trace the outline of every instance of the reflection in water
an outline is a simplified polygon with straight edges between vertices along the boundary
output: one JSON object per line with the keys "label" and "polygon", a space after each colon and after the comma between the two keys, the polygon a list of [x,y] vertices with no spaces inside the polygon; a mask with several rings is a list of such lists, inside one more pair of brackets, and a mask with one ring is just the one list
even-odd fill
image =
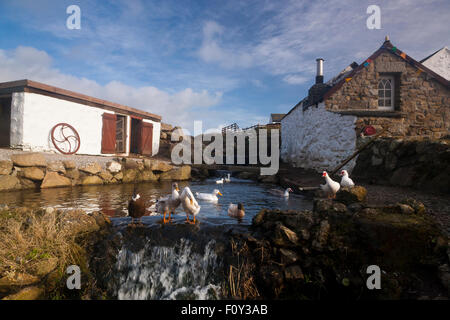
{"label": "reflection in water", "polygon": [[[81,209],[87,212],[100,211],[114,218],[116,224],[128,223],[129,218],[119,218],[127,216],[127,207],[135,185],[131,184],[121,184],[119,185],[95,186],[86,186],[70,188],[59,188],[39,190],[27,190],[15,192],[7,192],[0,194],[0,204],[6,204],[11,207],[19,206],[36,207],[52,207],[64,209]],[[223,194],[218,203],[214,203],[198,200],[201,210],[197,217],[200,221],[213,224],[234,223],[240,222],[228,216],[227,210],[229,203],[243,202],[246,214],[240,223],[251,224],[251,220],[262,208],[303,210],[312,208],[312,203],[301,196],[291,194],[288,199],[270,193],[269,191],[274,185],[259,184],[249,180],[233,179],[231,183],[220,185],[215,184],[215,179],[210,179],[200,182],[180,182],[178,186],[182,189],[189,185],[193,192],[211,193],[216,187]],[[171,181],[166,182],[136,184],[137,190],[145,200],[149,207],[160,197],[168,195],[171,191]],[[186,218],[180,206],[176,211],[175,220],[182,221]],[[143,219],[144,223],[156,223],[161,218],[148,216]]]}

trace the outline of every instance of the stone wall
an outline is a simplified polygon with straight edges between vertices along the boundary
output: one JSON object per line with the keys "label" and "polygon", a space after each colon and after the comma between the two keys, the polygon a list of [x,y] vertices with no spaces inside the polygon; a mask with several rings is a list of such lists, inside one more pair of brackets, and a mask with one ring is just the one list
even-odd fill
{"label": "stone wall", "polygon": [[369,124],[378,129],[382,127],[388,127],[388,135],[395,137],[415,136],[438,138],[448,135],[450,126],[450,89],[438,82],[425,72],[419,74],[416,68],[410,65],[403,59],[393,54],[386,52],[379,55],[369,66],[364,68],[348,82],[344,83],[342,87],[325,100],[327,110],[338,111],[372,110],[376,112],[378,107],[378,82],[381,74],[389,74],[395,76],[395,110],[398,114],[399,118],[385,117],[378,117],[377,115],[359,116],[356,126],[357,130]]}
{"label": "stone wall", "polygon": [[[327,111],[324,104],[320,103],[318,107],[312,106],[303,111],[302,105],[296,108],[282,120],[281,131],[281,159],[285,162],[289,163],[296,167],[312,169],[319,171],[336,167],[354,152],[356,144],[355,126],[356,116],[345,116]],[[345,167],[348,171],[354,167],[354,161],[350,161]]]}
{"label": "stone wall", "polygon": [[450,145],[444,140],[425,140],[415,141],[400,139],[391,139],[387,138],[377,140],[368,148],[359,155],[352,175],[357,180],[366,180],[378,184],[384,184],[417,188],[426,191],[434,191],[446,193],[450,192]]}
{"label": "stone wall", "polygon": [[20,154],[13,154],[10,160],[0,160],[0,191],[4,191],[39,188],[68,187],[82,185],[96,185],[109,184],[132,183],[171,180],[187,180],[191,178],[191,166],[173,166],[170,162],[161,160],[149,159],[115,158],[103,165],[96,162],[92,162],[78,165],[75,161],[70,160],[62,161],[47,161],[41,153],[24,153]]}

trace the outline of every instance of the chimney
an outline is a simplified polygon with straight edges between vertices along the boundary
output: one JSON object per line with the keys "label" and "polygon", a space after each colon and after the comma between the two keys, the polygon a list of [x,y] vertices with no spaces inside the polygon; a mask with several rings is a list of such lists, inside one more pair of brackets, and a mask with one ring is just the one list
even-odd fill
{"label": "chimney", "polygon": [[316,59],[317,65],[317,71],[316,80],[316,84],[323,83],[323,63],[324,59],[320,58],[318,58]]}

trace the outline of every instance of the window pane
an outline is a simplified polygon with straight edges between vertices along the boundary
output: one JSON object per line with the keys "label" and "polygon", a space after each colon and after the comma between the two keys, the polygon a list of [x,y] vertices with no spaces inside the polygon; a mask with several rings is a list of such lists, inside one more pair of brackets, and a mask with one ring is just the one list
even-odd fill
{"label": "window pane", "polygon": [[391,89],[391,81],[389,80],[387,80],[385,84],[385,88],[387,89]]}
{"label": "window pane", "polygon": [[384,106],[384,102],[383,104],[384,100],[383,99],[379,99],[378,102],[378,106],[380,107]]}
{"label": "window pane", "polygon": [[391,90],[386,90],[385,93],[385,97],[389,97],[390,99],[391,95]]}
{"label": "window pane", "polygon": [[382,80],[379,82],[378,89],[382,90],[380,89],[384,89],[384,87],[383,80]]}
{"label": "window pane", "polygon": [[378,92],[378,96],[381,98],[384,98],[385,94],[384,96],[384,91],[383,90],[379,90]]}

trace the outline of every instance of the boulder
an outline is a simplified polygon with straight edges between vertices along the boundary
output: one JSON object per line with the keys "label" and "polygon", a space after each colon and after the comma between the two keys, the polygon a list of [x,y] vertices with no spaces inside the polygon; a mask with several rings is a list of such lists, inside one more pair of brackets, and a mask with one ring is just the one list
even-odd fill
{"label": "boulder", "polygon": [[361,186],[356,186],[352,188],[345,187],[340,189],[336,195],[336,201],[343,203],[346,205],[351,205],[349,204],[356,203],[365,202],[367,197],[367,189]]}
{"label": "boulder", "polygon": [[161,130],[164,131],[169,131],[173,130],[173,126],[169,124],[163,123],[161,123]]}
{"label": "boulder", "polygon": [[410,198],[406,198],[399,203],[404,204],[405,204],[409,206],[414,209],[414,213],[419,214],[425,214],[426,212],[426,208],[424,204],[414,199]]}
{"label": "boulder", "polygon": [[0,161],[0,175],[9,175],[11,173],[13,166],[13,162],[9,160],[4,160]]}
{"label": "boulder", "polygon": [[37,300],[43,297],[44,293],[44,289],[40,287],[34,286],[30,287],[27,287],[14,294],[5,297],[1,300]]}
{"label": "boulder", "polygon": [[112,162],[108,162],[106,165],[107,170],[112,173],[117,173],[121,171],[122,169],[122,165],[120,163],[115,161],[110,161]]}
{"label": "boulder", "polygon": [[78,180],[80,177],[80,173],[78,169],[74,168],[75,169],[67,169],[66,174],[67,177],[74,180]]}
{"label": "boulder", "polygon": [[13,176],[5,175],[4,176],[0,176],[0,191],[4,191],[17,190],[21,189],[21,185],[20,181],[17,177]]}
{"label": "boulder", "polygon": [[338,214],[347,212],[347,208],[345,204],[338,202],[333,201],[329,199],[316,199],[314,202],[313,207],[313,211],[320,213],[330,214],[334,214],[338,213]]}
{"label": "boulder", "polygon": [[80,171],[88,173],[94,175],[98,173],[102,170],[101,166],[97,163],[96,162],[92,162],[84,165],[79,168]]}
{"label": "boulder", "polygon": [[64,174],[66,173],[66,169],[64,165],[61,161],[52,161],[47,164],[47,171],[56,172],[58,172]]}
{"label": "boulder", "polygon": [[21,171],[21,176],[28,179],[36,181],[40,181],[44,179],[45,175],[44,171],[42,169],[35,167],[27,167],[22,170]]}
{"label": "boulder", "polygon": [[184,166],[178,167],[177,167],[169,171],[161,173],[160,179],[161,181],[172,180],[187,180],[191,178],[191,167],[187,165]]}
{"label": "boulder", "polygon": [[296,233],[290,229],[286,227],[280,223],[277,223],[275,228],[275,232],[273,234],[271,238],[272,241],[276,246],[287,247],[297,246],[299,243],[299,239]]}
{"label": "boulder", "polygon": [[70,160],[66,160],[62,162],[66,170],[71,169],[75,169],[76,167],[76,163],[74,161]]}
{"label": "boulder", "polygon": [[83,178],[81,182],[81,185],[100,185],[104,183],[102,179],[100,177],[96,176],[87,176]]}
{"label": "boulder", "polygon": [[66,177],[60,175],[56,172],[47,172],[41,185],[41,189],[47,188],[60,187],[64,187],[71,186],[72,184],[70,179]]}
{"label": "boulder", "polygon": [[146,170],[142,172],[141,177],[142,181],[150,182],[151,181],[158,181],[159,177],[160,176],[155,174],[150,170]]}
{"label": "boulder", "polygon": [[111,171],[106,170],[102,170],[99,175],[105,182],[109,183],[113,179],[113,175],[109,172]]}
{"label": "boulder", "polygon": [[280,259],[282,264],[291,264],[297,261],[299,258],[298,254],[291,250],[284,248],[280,248],[279,253],[280,251]]}
{"label": "boulder", "polygon": [[117,173],[115,176],[114,174],[114,179],[119,180],[117,181],[121,181],[122,180],[124,175],[122,174],[124,173],[121,172]]}
{"label": "boulder", "polygon": [[132,183],[137,181],[138,174],[138,170],[136,169],[125,169],[123,172],[123,177],[122,179],[123,183]]}
{"label": "boulder", "polygon": [[38,277],[42,277],[45,276],[51,272],[57,267],[58,263],[58,259],[56,258],[51,258],[47,259],[39,260],[31,266],[31,270],[32,274]]}
{"label": "boulder", "polygon": [[25,178],[19,177],[19,178],[21,185],[21,189],[33,189],[37,187],[38,186],[37,183],[31,180]]}
{"label": "boulder", "polygon": [[20,287],[26,286],[38,283],[41,280],[37,277],[29,274],[21,273],[14,273],[14,274],[0,278],[0,293],[8,293],[15,290]]}
{"label": "boulder", "polygon": [[142,160],[138,160],[129,158],[124,158],[123,165],[125,169],[132,169],[143,170],[144,168],[144,164]]}
{"label": "boulder", "polygon": [[172,170],[174,168],[173,165],[166,161],[156,160],[152,160],[151,163],[150,170],[154,171],[158,171],[165,172]]}
{"label": "boulder", "polygon": [[43,155],[39,153],[26,153],[22,154],[15,154],[11,156],[11,160],[13,161],[14,165],[22,167],[45,167],[46,165],[46,161]]}

